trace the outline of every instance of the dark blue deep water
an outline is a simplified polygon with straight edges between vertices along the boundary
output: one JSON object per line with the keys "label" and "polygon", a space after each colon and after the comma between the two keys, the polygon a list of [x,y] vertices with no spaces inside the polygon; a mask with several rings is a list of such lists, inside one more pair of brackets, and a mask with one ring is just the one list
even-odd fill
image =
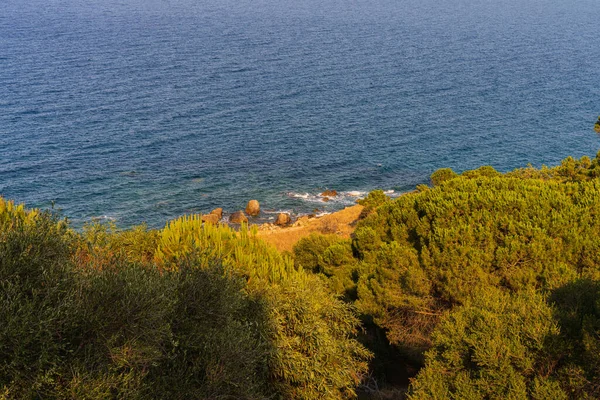
{"label": "dark blue deep water", "polygon": [[528,164],[555,164],[567,156],[595,155],[600,143],[592,127],[600,111],[600,2],[594,0],[24,0],[0,0],[0,195],[34,207],[49,207],[53,203],[78,226],[93,217],[114,219],[121,228],[144,222],[156,227],[183,213],[207,211],[219,205],[230,211],[243,208],[247,200],[256,198],[269,210],[291,209],[298,213],[339,208],[355,200],[347,193],[339,200],[323,204],[315,195],[328,187],[345,193],[381,188],[399,193],[426,181],[433,170],[447,166],[459,171],[489,164],[504,172]]}

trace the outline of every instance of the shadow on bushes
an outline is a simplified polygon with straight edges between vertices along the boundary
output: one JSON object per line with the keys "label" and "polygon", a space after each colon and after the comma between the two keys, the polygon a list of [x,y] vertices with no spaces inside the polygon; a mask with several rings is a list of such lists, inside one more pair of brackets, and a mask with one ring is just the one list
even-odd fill
{"label": "shadow on bushes", "polygon": [[72,237],[50,214],[42,214],[28,224],[12,223],[0,230],[0,392],[4,398],[85,398],[89,399],[134,398],[264,398],[269,396],[267,362],[270,351],[265,332],[266,311],[262,301],[248,297],[243,290],[245,281],[228,275],[217,262],[204,271],[182,263],[178,272],[161,273],[156,269],[124,262],[105,270],[74,268]]}

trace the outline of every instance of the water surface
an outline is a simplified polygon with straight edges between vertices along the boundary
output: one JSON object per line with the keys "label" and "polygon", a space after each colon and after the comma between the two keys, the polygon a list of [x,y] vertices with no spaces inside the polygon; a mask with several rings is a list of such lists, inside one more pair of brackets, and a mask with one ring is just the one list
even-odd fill
{"label": "water surface", "polygon": [[[555,164],[567,156],[595,155],[600,141],[592,129],[600,110],[600,36],[597,0],[343,0],[214,0],[3,0],[0,10],[0,194],[33,207],[48,207],[53,203],[78,226],[92,217],[115,219],[121,228],[144,222],[157,227],[183,213],[207,211],[219,206],[231,211],[243,208],[247,200],[257,198],[266,210],[293,210],[297,213],[336,209],[355,201],[349,192],[380,188],[400,193],[426,181],[433,170],[447,166],[459,171],[487,164],[504,171],[527,165]],[[328,187],[349,194],[326,204],[315,195]]]}

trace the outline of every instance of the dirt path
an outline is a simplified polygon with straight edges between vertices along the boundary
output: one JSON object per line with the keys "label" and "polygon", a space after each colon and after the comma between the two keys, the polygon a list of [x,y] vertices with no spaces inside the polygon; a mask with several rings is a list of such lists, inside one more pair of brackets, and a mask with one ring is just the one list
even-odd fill
{"label": "dirt path", "polygon": [[322,217],[312,218],[305,217],[299,218],[291,227],[282,228],[271,226],[261,226],[258,235],[261,239],[277,248],[280,251],[291,251],[295,243],[302,238],[308,236],[313,232],[317,232],[327,234],[336,234],[341,237],[348,238],[354,230],[357,221],[363,208],[361,205],[355,205]]}

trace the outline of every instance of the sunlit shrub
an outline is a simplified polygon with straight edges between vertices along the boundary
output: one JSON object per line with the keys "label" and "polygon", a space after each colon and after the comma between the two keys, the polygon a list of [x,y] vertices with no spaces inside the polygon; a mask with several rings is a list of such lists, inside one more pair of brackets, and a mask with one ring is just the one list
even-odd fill
{"label": "sunlit shrub", "polygon": [[269,361],[272,384],[284,398],[311,399],[339,399],[353,396],[356,387],[366,371],[369,354],[353,337],[357,332],[358,322],[350,307],[329,293],[319,278],[295,267],[292,261],[261,241],[243,225],[240,231],[236,232],[225,226],[202,225],[199,219],[193,216],[187,216],[171,222],[162,230],[155,256],[156,264],[166,270],[176,270],[178,263],[185,260],[202,269],[213,260],[219,260],[230,274],[246,277],[248,295],[261,297],[267,304],[271,329],[269,337],[274,349]]}

